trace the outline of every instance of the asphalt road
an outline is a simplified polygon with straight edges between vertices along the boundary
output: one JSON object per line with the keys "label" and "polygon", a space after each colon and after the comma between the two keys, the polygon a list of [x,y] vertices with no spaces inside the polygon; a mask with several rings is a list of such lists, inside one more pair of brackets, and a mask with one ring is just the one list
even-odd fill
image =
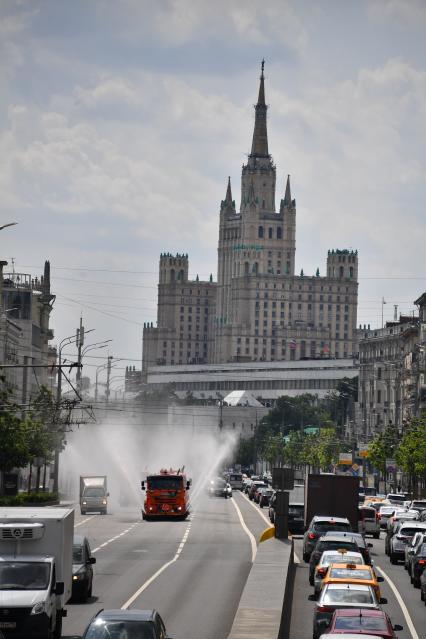
{"label": "asphalt road", "polygon": [[104,516],[99,515],[81,516],[76,508],[76,532],[87,536],[97,561],[94,567],[93,597],[86,603],[67,603],[68,617],[64,619],[63,638],[80,636],[91,617],[101,608],[120,608],[124,606],[141,609],[156,608],[163,617],[169,634],[175,639],[224,639],[228,636],[251,565],[252,551],[251,542],[241,523],[234,503],[239,507],[245,524],[257,540],[267,524],[260,514],[245,497],[236,491],[233,500],[218,498],[201,498],[188,521],[141,521],[140,511],[128,509]]}
{"label": "asphalt road", "polygon": [[[411,584],[407,573],[404,569],[403,564],[391,565],[388,558],[384,552],[384,534],[382,531],[380,540],[367,539],[373,543],[371,551],[376,567],[383,570],[387,578],[391,580],[405,606],[414,628],[410,628],[397,597],[385,577],[385,582],[380,584],[382,596],[388,599],[388,604],[383,605],[383,609],[389,614],[393,624],[401,624],[404,629],[396,634],[401,639],[426,639],[426,608],[420,597],[420,590],[414,588]],[[296,565],[296,569],[291,626],[291,639],[312,639],[312,623],[314,603],[308,599],[313,590],[308,581],[308,564],[304,563],[302,557],[302,539],[295,539],[295,551],[301,562]]]}

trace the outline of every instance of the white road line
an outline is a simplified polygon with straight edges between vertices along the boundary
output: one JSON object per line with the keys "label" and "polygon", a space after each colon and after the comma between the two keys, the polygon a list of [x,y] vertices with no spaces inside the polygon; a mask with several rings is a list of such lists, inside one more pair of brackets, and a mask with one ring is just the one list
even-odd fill
{"label": "white road line", "polygon": [[80,526],[94,518],[94,516],[91,516],[83,520],[76,524],[75,524],[74,528],[76,528]]}
{"label": "white road line", "polygon": [[192,524],[188,524],[184,534],[173,559],[167,562],[155,573],[145,582],[139,588],[121,607],[122,610],[128,609],[131,605],[149,586],[161,573],[178,560],[180,556],[184,546],[188,538],[189,533],[191,525]]}
{"label": "white road line", "polygon": [[402,611],[411,635],[412,639],[420,639],[418,634],[415,628],[408,610],[397,588],[393,582],[383,569],[376,565],[376,569],[380,572],[388,583],[394,594]]}
{"label": "white road line", "polygon": [[256,541],[253,535],[245,523],[242,515],[241,511],[233,498],[231,498],[231,502],[232,502],[237,512],[241,525],[248,536],[250,540],[252,551],[252,564],[256,556],[257,550],[257,546]]}
{"label": "white road line", "polygon": [[93,554],[100,550],[104,549],[103,548],[119,538],[130,532],[137,524],[137,522],[130,527],[114,537],[111,538],[94,549],[92,551]]}
{"label": "white road line", "polygon": [[254,509],[264,520],[268,525],[270,528],[272,525],[270,521],[264,514],[259,507],[255,506],[257,505],[251,501],[250,500],[244,493],[241,493],[242,496]]}

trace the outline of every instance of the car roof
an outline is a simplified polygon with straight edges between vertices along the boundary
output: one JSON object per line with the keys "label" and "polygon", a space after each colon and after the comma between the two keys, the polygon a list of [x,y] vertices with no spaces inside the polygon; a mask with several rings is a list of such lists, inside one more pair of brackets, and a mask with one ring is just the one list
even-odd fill
{"label": "car roof", "polygon": [[[344,633],[338,633],[340,634],[333,633],[331,634],[328,633],[320,635],[320,639],[336,639],[339,635],[343,639],[381,639],[377,634],[373,635],[369,634],[351,633],[350,634]],[[372,611],[375,609],[367,609]]]}
{"label": "car roof", "polygon": [[345,536],[341,535],[336,535],[330,534],[332,535],[322,535],[318,540],[318,542],[342,542],[342,540],[354,541],[356,544],[356,539],[354,538],[349,534]]}
{"label": "car roof", "polygon": [[371,590],[370,586],[362,584],[340,583],[336,584],[332,583],[328,583],[325,587],[332,590],[340,590],[343,588],[349,590],[359,590],[364,592],[368,591],[369,593]]}
{"label": "car roof", "polygon": [[331,570],[333,568],[346,569],[350,570],[353,572],[357,570],[368,570],[371,574],[373,570],[371,566],[363,564],[351,564],[351,562],[333,562],[330,566]]}
{"label": "car roof", "polygon": [[108,620],[119,620],[117,621],[126,620],[153,621],[156,614],[156,609],[145,610],[131,609],[126,610],[120,609],[109,609],[107,610],[100,610],[95,618],[98,619],[100,618]]}
{"label": "car roof", "polygon": [[426,529],[426,522],[412,521],[406,521],[402,523],[401,528],[402,530],[404,527],[411,528],[416,528],[420,531]]}
{"label": "car roof", "polygon": [[[339,555],[338,551],[336,550],[324,550],[322,554],[322,558],[329,556],[335,556]],[[344,554],[345,558],[348,557],[354,557],[358,558],[361,557],[362,559],[362,554],[359,552],[353,551],[349,551],[345,553]]]}
{"label": "car roof", "polygon": [[377,609],[365,608],[367,609],[361,608],[341,608],[336,610],[335,616],[356,616],[383,617],[387,618],[386,614],[383,610]]}
{"label": "car roof", "polygon": [[337,523],[350,523],[348,519],[347,518],[343,518],[331,516],[326,516],[328,515],[320,516],[318,515],[313,517],[312,522],[312,523],[316,523],[322,521],[326,522],[333,521]]}

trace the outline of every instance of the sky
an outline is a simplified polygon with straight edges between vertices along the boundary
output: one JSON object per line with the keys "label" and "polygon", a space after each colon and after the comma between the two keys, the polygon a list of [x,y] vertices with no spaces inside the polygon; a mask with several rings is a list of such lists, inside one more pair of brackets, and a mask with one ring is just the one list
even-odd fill
{"label": "sky", "polygon": [[219,211],[229,174],[238,208],[242,165],[250,149],[261,62],[265,58],[269,148],[277,167],[277,202],[283,197],[286,175],[291,174],[292,195],[297,203],[296,272],[324,275],[328,248],[350,248],[359,250],[359,323],[380,327],[383,301],[384,320],[392,320],[394,312],[413,313],[415,300],[426,290],[425,253],[426,149],[426,2],[422,0],[214,0],[0,0],[0,224],[19,223],[0,232],[0,257],[10,263],[4,270],[41,275],[45,259],[50,259],[52,274],[54,344],[75,332],[81,314],[86,330],[95,329],[87,339],[87,345],[111,339],[109,348],[86,354],[83,374],[91,374],[110,355],[117,359],[116,384],[120,384],[124,365],[140,366],[143,322],[155,322],[159,253],[189,253],[190,277],[216,278]]}

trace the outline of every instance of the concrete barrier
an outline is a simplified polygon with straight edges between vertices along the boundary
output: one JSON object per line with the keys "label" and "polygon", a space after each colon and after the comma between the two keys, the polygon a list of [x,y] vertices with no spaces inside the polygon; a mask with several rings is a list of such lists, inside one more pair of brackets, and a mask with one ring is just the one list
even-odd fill
{"label": "concrete barrier", "polygon": [[227,639],[289,639],[294,575],[293,540],[280,540],[273,538],[259,544],[256,557],[242,594],[232,628]]}

